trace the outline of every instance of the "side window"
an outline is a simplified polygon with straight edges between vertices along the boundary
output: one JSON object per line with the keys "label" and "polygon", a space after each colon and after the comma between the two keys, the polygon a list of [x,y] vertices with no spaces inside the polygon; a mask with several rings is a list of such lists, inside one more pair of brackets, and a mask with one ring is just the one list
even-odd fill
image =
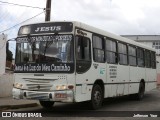
{"label": "side window", "polygon": [[106,61],[109,63],[113,63],[114,64],[118,62],[117,51],[117,45],[116,41],[110,40],[105,40],[105,49],[106,53],[105,54]]}
{"label": "side window", "polygon": [[144,50],[140,48],[138,48],[137,51],[137,62],[139,67],[144,67]]}
{"label": "side window", "polygon": [[151,52],[151,65],[153,69],[156,69],[156,56],[155,52]]}
{"label": "side window", "polygon": [[88,70],[91,66],[91,56],[90,47],[91,49],[90,44],[90,39],[86,37],[80,36],[76,36],[76,72],[80,74],[84,73],[84,72],[88,71]]}
{"label": "side window", "polygon": [[145,64],[147,68],[151,68],[151,56],[150,51],[146,50],[145,53]]}
{"label": "side window", "polygon": [[118,47],[119,57],[119,64],[126,65],[128,64],[127,57],[127,45],[122,43],[118,43]]}
{"label": "side window", "polygon": [[77,55],[76,53],[77,57],[76,56],[77,60],[83,60],[90,61],[91,60],[90,49],[90,45],[89,38],[84,37],[80,36],[76,36],[76,41]]}
{"label": "side window", "polygon": [[128,51],[129,61],[129,65],[134,66],[138,65],[137,64],[136,55],[136,47],[130,46],[128,46]]}
{"label": "side window", "polygon": [[103,39],[101,37],[97,36],[94,35],[93,38],[93,53],[94,61],[97,62],[104,62],[104,54],[103,43]]}

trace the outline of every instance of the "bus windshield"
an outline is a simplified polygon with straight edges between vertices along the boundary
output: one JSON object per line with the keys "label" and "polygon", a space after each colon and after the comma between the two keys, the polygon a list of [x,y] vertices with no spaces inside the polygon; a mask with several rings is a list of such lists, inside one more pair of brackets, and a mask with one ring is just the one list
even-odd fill
{"label": "bus windshield", "polygon": [[[52,63],[56,64],[65,63],[73,63],[73,36],[71,35],[46,35],[44,36],[37,36],[23,37],[17,38],[17,42],[16,59],[16,65],[20,64],[30,64],[30,66],[34,64],[35,67],[35,64],[42,64],[46,63],[47,64]],[[36,69],[35,71],[37,71]]]}
{"label": "bus windshield", "polygon": [[72,47],[72,40],[56,40],[32,42],[28,40],[26,41],[28,42],[17,43],[17,51],[16,55],[17,55],[16,59],[16,63],[35,63],[52,62],[62,62],[69,63],[73,62],[73,57],[72,50],[73,52],[71,45]]}

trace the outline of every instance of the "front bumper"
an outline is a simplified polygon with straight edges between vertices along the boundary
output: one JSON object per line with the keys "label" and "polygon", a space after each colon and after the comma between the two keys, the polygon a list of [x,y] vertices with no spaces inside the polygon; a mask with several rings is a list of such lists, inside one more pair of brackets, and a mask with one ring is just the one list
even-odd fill
{"label": "front bumper", "polygon": [[73,102],[74,100],[74,95],[72,90],[58,91],[47,92],[39,91],[33,91],[23,90],[15,88],[12,89],[12,94],[14,99],[28,99],[37,100],[48,101],[52,101],[67,102]]}

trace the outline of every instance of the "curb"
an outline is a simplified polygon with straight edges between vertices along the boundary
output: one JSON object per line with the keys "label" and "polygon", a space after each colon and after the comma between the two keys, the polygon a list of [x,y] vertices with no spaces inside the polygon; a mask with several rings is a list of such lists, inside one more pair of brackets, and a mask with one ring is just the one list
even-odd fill
{"label": "curb", "polygon": [[0,107],[0,111],[4,110],[13,109],[26,108],[31,107],[35,107],[40,106],[36,103],[29,103],[31,104],[27,104],[13,105],[1,105]]}

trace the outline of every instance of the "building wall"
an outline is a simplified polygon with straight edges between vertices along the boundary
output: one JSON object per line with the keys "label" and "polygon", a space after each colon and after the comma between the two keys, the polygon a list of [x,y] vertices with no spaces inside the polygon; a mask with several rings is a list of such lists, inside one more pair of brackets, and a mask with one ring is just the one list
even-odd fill
{"label": "building wall", "polygon": [[6,37],[7,39],[6,35],[0,35],[0,75],[4,74],[5,72],[6,58],[6,39],[7,41]]}
{"label": "building wall", "polygon": [[146,45],[150,47],[152,47],[152,42],[139,42]]}
{"label": "building wall", "polygon": [[157,84],[159,84],[160,86],[160,56],[158,56],[156,57],[157,63]]}
{"label": "building wall", "polygon": [[12,73],[5,73],[7,74],[0,75],[0,98],[3,97],[7,97],[12,95],[12,91],[14,79],[14,77]]}

